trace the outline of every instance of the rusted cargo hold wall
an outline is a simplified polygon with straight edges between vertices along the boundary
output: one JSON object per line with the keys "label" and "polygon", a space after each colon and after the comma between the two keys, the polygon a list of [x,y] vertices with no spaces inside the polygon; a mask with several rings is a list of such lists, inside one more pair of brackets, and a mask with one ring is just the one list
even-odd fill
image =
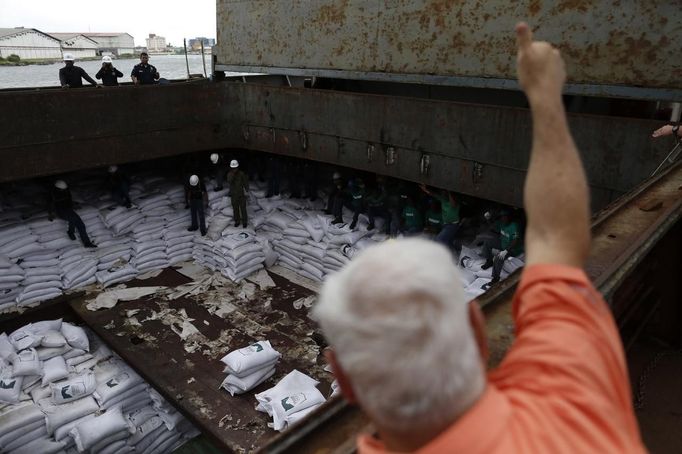
{"label": "rusted cargo hold wall", "polygon": [[[434,185],[483,198],[520,206],[530,147],[531,125],[529,111],[525,109],[468,104],[388,96],[237,84],[230,88],[244,107],[241,139],[243,148],[267,151],[322,161]],[[661,124],[657,121],[574,114],[569,114],[570,125],[586,166],[595,209],[602,207],[648,177],[669,151],[671,141],[652,141],[649,134]]]}
{"label": "rusted cargo hold wall", "polygon": [[226,146],[229,126],[235,124],[229,92],[223,85],[206,83],[184,83],[164,86],[142,87],[131,86],[95,89],[89,88],[69,90],[53,89],[0,92],[0,182],[120,163],[145,160]]}
{"label": "rusted cargo hold wall", "polygon": [[571,84],[597,84],[678,89],[661,93],[662,97],[678,97],[682,88],[682,61],[679,57],[679,44],[682,40],[681,12],[678,2],[664,0],[579,1],[557,0],[483,0],[469,1],[447,0],[217,0],[218,43],[213,51],[217,58],[217,68],[280,72],[315,74],[310,70],[350,72],[345,77],[370,78],[481,86],[482,82],[470,78],[491,78],[504,80],[487,86],[515,87],[515,72],[513,26],[518,19],[529,20],[537,37],[555,43],[562,50],[567,62]]}
{"label": "rusted cargo hold wall", "polygon": [[[108,165],[224,148],[238,148],[270,152],[334,164],[424,183],[512,205],[520,205],[530,145],[531,123],[527,109],[478,105],[402,97],[236,83],[198,83],[142,88],[124,87],[114,89],[50,90],[0,93],[0,182]],[[592,191],[593,207],[598,209],[646,178],[670,150],[671,141],[650,139],[650,133],[661,123],[647,120],[572,114],[568,119],[582,153]]]}

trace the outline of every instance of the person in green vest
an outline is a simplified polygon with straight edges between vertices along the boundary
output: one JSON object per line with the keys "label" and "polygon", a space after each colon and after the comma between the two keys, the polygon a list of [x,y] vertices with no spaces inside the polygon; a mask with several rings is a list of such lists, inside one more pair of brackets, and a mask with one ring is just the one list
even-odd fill
{"label": "person in green vest", "polygon": [[455,194],[449,191],[444,191],[437,193],[431,191],[422,183],[420,187],[422,191],[438,200],[441,204],[442,228],[434,240],[441,243],[451,250],[452,246],[460,227],[460,204]]}
{"label": "person in green vest", "polygon": [[431,201],[429,208],[426,212],[425,219],[425,231],[426,231],[435,235],[439,234],[442,228],[443,223],[442,219],[442,215],[439,201],[435,199]]}
{"label": "person in green vest", "polygon": [[[499,281],[501,272],[506,259],[520,255],[523,251],[520,228],[516,222],[512,221],[510,214],[507,210],[502,210],[497,225],[499,229],[499,236],[485,241],[483,248],[483,254],[486,259],[486,263],[481,267],[484,271],[492,266],[492,278],[491,285]],[[500,250],[496,254],[495,250]]]}
{"label": "person in green vest", "polygon": [[402,213],[402,225],[401,232],[407,235],[413,235],[422,231],[423,227],[423,222],[421,213],[414,203],[414,198],[410,195],[408,195]]}
{"label": "person in green vest", "polygon": [[247,228],[248,218],[246,203],[246,196],[249,187],[248,178],[244,172],[239,169],[239,164],[237,160],[232,160],[230,164],[230,170],[227,175],[227,180],[230,190],[230,194],[236,228],[241,223],[243,228]]}

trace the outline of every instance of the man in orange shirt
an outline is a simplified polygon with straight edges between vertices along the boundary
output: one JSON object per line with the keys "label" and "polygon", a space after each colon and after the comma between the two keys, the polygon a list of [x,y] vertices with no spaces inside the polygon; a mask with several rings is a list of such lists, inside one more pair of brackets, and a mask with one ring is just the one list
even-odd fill
{"label": "man in orange shirt", "polygon": [[514,298],[513,309],[517,338],[501,365],[486,376],[487,347],[482,314],[475,303],[467,305],[450,253],[441,246],[418,239],[392,241],[368,249],[338,274],[326,280],[315,312],[333,349],[327,354],[344,395],[349,401],[359,404],[376,425],[378,437],[364,435],[358,441],[359,453],[414,452],[425,453],[645,453],[634,416],[623,348],[609,309],[582,269],[590,247],[588,188],[580,159],[569,131],[561,97],[566,72],[559,52],[546,42],[534,42],[527,24],[517,24],[519,81],[528,98],[533,118],[533,145],[525,188],[527,265]]}

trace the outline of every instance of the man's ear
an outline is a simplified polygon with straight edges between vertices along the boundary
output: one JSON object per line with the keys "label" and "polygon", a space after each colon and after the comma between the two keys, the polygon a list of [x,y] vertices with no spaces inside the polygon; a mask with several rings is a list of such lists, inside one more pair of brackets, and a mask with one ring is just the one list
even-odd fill
{"label": "man's ear", "polygon": [[349,379],[341,368],[337,360],[335,353],[331,348],[327,348],[324,353],[326,358],[332,369],[332,371],[339,385],[341,392],[347,401],[351,404],[356,404],[357,402],[356,397]]}
{"label": "man's ear", "polygon": [[476,300],[469,302],[468,306],[470,322],[484,367],[487,365],[489,357],[489,351],[485,326],[485,318]]}

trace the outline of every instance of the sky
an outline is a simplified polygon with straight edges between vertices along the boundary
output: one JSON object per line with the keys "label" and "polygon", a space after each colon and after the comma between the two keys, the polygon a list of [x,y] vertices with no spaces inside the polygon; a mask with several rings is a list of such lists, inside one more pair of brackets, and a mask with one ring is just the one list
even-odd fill
{"label": "sky", "polygon": [[146,46],[145,38],[151,33],[165,37],[167,42],[175,46],[182,46],[182,39],[198,37],[216,38],[216,0],[148,0],[142,1],[120,0],[114,2],[103,0],[88,1],[80,0],[70,0],[63,2],[52,0],[0,0],[0,28],[10,28],[21,26],[38,29],[45,32],[127,32],[133,36],[136,45]]}

